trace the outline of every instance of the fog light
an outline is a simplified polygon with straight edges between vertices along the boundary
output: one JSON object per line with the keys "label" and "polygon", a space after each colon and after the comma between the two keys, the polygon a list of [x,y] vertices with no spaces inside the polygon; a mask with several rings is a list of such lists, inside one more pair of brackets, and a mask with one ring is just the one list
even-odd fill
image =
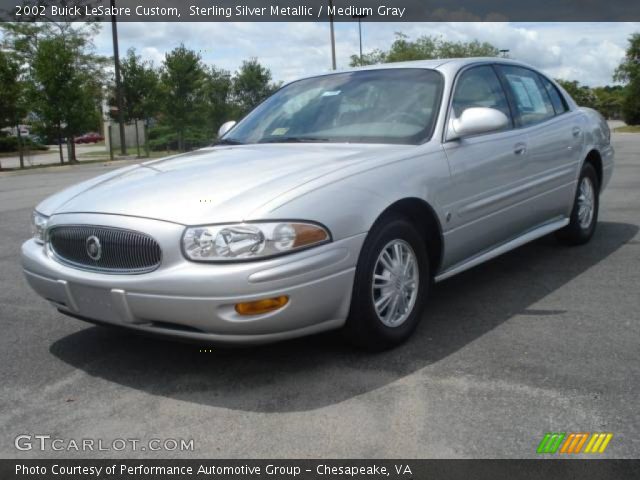
{"label": "fog light", "polygon": [[258,301],[240,303],[236,304],[235,307],[236,312],[242,315],[254,315],[267,313],[278,309],[284,306],[288,303],[288,296],[279,296],[279,297],[257,300]]}

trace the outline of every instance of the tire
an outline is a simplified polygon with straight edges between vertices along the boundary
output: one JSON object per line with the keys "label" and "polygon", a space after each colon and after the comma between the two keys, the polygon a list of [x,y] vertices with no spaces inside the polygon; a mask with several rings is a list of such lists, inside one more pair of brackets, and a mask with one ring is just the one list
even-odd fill
{"label": "tire", "polygon": [[[561,243],[568,245],[581,245],[587,243],[592,237],[595,231],[598,219],[599,205],[599,191],[600,187],[596,171],[592,164],[586,162],[582,168],[578,182],[569,224],[555,234],[557,238]],[[586,212],[590,207],[591,213]],[[583,209],[584,206],[587,210]]]}
{"label": "tire", "polygon": [[[390,215],[378,221],[370,231],[364,244],[357,264],[350,311],[344,330],[346,337],[354,345],[372,351],[383,351],[403,343],[413,332],[419,323],[431,281],[425,241],[413,225],[406,218],[396,215]],[[385,265],[395,258],[402,258],[401,263],[393,263],[395,275]],[[405,268],[411,255],[414,261],[405,273],[399,265],[403,263]],[[394,297],[397,301],[395,313],[391,312]],[[381,306],[377,312],[374,302],[375,298]],[[378,276],[374,287],[374,273]],[[417,282],[417,288],[412,288],[413,282]],[[382,307],[387,302],[386,309]]]}

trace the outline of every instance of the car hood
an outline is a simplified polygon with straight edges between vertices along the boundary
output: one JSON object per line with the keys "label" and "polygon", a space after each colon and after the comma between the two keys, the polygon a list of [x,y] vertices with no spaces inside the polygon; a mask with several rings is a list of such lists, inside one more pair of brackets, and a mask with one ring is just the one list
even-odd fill
{"label": "car hood", "polygon": [[411,147],[406,146],[347,144],[279,144],[275,145],[248,145],[228,147],[214,147],[124,168],[64,190],[41,203],[36,209],[46,215],[65,213],[103,213],[146,217],[190,225],[243,220],[254,210],[281,195],[308,182],[357,164]]}

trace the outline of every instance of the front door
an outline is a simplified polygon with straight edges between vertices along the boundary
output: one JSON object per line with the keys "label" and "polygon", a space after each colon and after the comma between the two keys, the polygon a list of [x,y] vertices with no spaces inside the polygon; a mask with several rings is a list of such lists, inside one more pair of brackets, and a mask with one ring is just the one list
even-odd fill
{"label": "front door", "polygon": [[443,199],[444,210],[449,218],[446,234],[447,250],[444,261],[447,268],[508,240],[524,230],[527,225],[514,213],[523,197],[518,188],[524,174],[528,153],[528,139],[526,133],[516,128],[505,92],[493,66],[485,64],[468,68],[460,73],[455,85],[448,120],[459,117],[466,108],[477,107],[489,107],[502,111],[512,122],[505,130],[467,137],[443,143],[443,147],[448,159],[453,186]]}

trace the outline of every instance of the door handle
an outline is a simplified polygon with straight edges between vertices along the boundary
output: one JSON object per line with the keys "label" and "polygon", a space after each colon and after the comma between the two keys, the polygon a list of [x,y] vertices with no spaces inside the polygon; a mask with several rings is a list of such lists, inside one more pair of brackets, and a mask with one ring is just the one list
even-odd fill
{"label": "door handle", "polygon": [[527,148],[526,145],[522,144],[517,144],[514,148],[514,154],[518,155],[522,155],[526,153]]}
{"label": "door handle", "polygon": [[574,127],[572,131],[572,133],[574,137],[578,137],[581,133],[581,128],[579,127]]}

